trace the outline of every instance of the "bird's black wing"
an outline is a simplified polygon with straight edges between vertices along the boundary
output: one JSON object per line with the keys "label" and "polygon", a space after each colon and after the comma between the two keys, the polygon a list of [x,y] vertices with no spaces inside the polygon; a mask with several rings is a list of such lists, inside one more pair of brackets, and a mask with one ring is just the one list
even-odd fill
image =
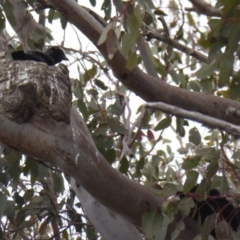
{"label": "bird's black wing", "polygon": [[31,60],[39,62],[43,62],[51,66],[61,62],[63,60],[68,60],[63,51],[58,47],[51,47],[53,48],[49,48],[45,53],[38,51],[28,51],[25,53],[22,51],[18,51],[12,52],[12,56],[13,60]]}
{"label": "bird's black wing", "polygon": [[25,53],[25,56],[26,60],[31,60],[39,62],[43,62],[49,65],[53,65],[53,63],[51,57],[50,57],[47,55],[41,52],[37,51],[29,51]]}
{"label": "bird's black wing", "polygon": [[26,57],[24,51],[15,51],[11,53],[13,61],[14,60],[26,60]]}

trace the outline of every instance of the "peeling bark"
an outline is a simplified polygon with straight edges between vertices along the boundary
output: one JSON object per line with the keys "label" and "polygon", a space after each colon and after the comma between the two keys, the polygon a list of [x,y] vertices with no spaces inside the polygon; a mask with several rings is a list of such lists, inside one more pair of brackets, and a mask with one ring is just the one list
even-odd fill
{"label": "peeling bark", "polygon": [[0,113],[7,118],[18,123],[29,121],[34,116],[39,116],[43,118],[51,117],[56,121],[62,121],[68,123],[70,122],[70,113],[72,96],[70,82],[68,74],[68,68],[64,65],[59,65],[58,67],[45,65],[47,64],[31,61],[13,61],[4,59],[6,60],[0,60],[0,69],[1,73],[0,80],[0,87],[1,91],[0,100]]}

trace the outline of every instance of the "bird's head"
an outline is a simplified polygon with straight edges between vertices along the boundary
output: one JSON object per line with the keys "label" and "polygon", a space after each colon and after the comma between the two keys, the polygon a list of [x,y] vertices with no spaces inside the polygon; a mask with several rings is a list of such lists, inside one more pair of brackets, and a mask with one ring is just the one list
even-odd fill
{"label": "bird's head", "polygon": [[44,53],[47,55],[52,58],[52,59],[54,63],[55,64],[59,63],[64,60],[68,60],[68,59],[65,55],[63,51],[60,47],[56,46],[50,48]]}

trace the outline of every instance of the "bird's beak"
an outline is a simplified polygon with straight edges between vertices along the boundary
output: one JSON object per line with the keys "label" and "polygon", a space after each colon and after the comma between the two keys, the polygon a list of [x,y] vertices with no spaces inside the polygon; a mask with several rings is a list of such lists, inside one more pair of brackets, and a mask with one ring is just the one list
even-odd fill
{"label": "bird's beak", "polygon": [[62,60],[67,60],[68,61],[69,60],[64,54],[62,57]]}

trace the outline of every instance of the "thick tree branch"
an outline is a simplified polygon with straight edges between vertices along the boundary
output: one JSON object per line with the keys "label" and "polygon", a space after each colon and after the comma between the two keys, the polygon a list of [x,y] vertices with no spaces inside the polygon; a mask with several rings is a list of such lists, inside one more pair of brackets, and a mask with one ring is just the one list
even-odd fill
{"label": "thick tree branch", "polygon": [[239,124],[239,118],[231,114],[227,114],[227,109],[231,106],[237,110],[240,110],[240,103],[206,94],[203,93],[193,92],[168,85],[168,84],[144,73],[139,68],[129,71],[126,67],[126,60],[123,56],[120,51],[116,51],[113,59],[109,60],[108,59],[105,45],[97,46],[97,43],[103,28],[100,23],[95,20],[92,16],[73,0],[64,0],[60,1],[56,0],[51,0],[51,2],[54,6],[59,11],[72,23],[90,39],[93,42],[109,63],[116,77],[126,86],[146,101],[153,102],[159,101],[182,108],[187,110],[199,112],[209,116],[230,122],[234,124]]}
{"label": "thick tree branch", "polygon": [[[194,9],[197,13],[202,14],[208,16],[217,17],[221,17],[221,13],[220,10],[215,8],[203,0],[189,0],[193,5]],[[193,10],[191,9],[185,9],[188,10]]]}

